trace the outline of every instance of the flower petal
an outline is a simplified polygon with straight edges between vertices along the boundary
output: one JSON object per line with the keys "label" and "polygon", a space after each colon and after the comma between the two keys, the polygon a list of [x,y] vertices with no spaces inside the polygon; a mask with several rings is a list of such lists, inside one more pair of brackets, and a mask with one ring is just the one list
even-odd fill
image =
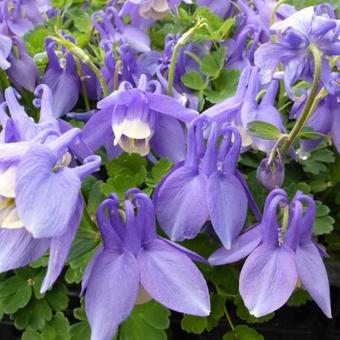
{"label": "flower petal", "polygon": [[208,194],[207,199],[211,222],[216,233],[220,239],[223,245],[226,249],[230,249],[233,241],[240,232],[245,222],[247,211],[247,196],[239,180],[234,175],[224,175],[218,172],[216,172],[209,177],[208,186]]}
{"label": "flower petal", "polygon": [[160,224],[164,231],[168,234],[171,239],[180,241],[189,238],[195,237],[207,219],[208,217],[208,210],[206,202],[206,190],[207,180],[205,174],[197,174],[196,170],[183,166],[172,173],[163,183],[157,192],[157,196],[155,209]]}
{"label": "flower petal", "polygon": [[296,253],[296,261],[299,279],[300,279],[304,287],[322,310],[327,317],[331,318],[332,316],[330,300],[330,293],[328,277],[325,267],[320,254],[316,246],[311,241],[298,246]]}
{"label": "flower petal", "polygon": [[158,118],[155,129],[155,133],[152,137],[150,144],[151,147],[159,157],[168,159],[175,163],[182,161],[185,157],[185,137],[183,129],[180,123],[175,119],[161,114]]}
{"label": "flower petal", "polygon": [[91,328],[91,340],[107,339],[111,339],[115,334],[120,323],[128,317],[132,310],[138,295],[139,285],[139,274],[137,262],[133,254],[127,251],[122,253],[110,251],[103,251],[97,259],[94,266],[88,282],[85,297],[85,306],[86,312]]}
{"label": "flower petal", "polygon": [[50,242],[48,239],[42,239],[38,240],[33,238],[31,234],[27,232],[23,227],[19,229],[0,229],[0,272],[2,272],[14,269],[25,266],[29,264],[43,255],[47,250],[49,246]]}
{"label": "flower petal", "polygon": [[256,226],[247,231],[239,236],[232,244],[230,251],[222,247],[213,253],[208,259],[210,264],[215,265],[219,265],[231,263],[236,262],[242,259],[250,254],[260,243],[262,239],[261,230],[260,226]]}
{"label": "flower petal", "polygon": [[198,112],[194,110],[186,108],[178,102],[173,98],[166,95],[150,93],[147,93],[148,99],[148,105],[151,110],[162,113],[166,115],[171,116],[179,120],[184,122],[189,123],[198,116]]}
{"label": "flower petal", "polygon": [[71,246],[76,234],[82,215],[84,203],[83,198],[79,196],[76,208],[71,218],[66,230],[64,234],[58,237],[55,237],[51,239],[49,260],[47,272],[43,281],[41,288],[41,293],[45,292],[51,287],[58,277],[64,267],[65,262],[69,253]]}
{"label": "flower petal", "polygon": [[72,215],[75,210],[80,190],[81,183],[79,178],[72,169],[64,167],[54,171],[52,170],[56,164],[55,157],[47,147],[43,146],[36,146],[27,152],[18,166],[16,186],[15,190],[16,194],[16,204],[19,215],[24,222],[27,230],[32,233],[33,237],[37,238],[61,236],[66,231]]}
{"label": "flower petal", "polygon": [[240,293],[246,306],[251,314],[258,317],[268,314],[276,310],[285,304],[288,299],[293,292],[297,283],[297,273],[295,261],[295,253],[289,248],[268,246],[267,244],[263,244],[254,251],[247,259],[242,269],[240,276]]}
{"label": "flower petal", "polygon": [[179,312],[201,316],[207,316],[210,312],[210,301],[208,288],[203,276],[189,258],[184,254],[161,240],[151,240],[138,255],[138,261],[140,265],[141,275],[141,283],[145,290],[156,300],[169,308]]}

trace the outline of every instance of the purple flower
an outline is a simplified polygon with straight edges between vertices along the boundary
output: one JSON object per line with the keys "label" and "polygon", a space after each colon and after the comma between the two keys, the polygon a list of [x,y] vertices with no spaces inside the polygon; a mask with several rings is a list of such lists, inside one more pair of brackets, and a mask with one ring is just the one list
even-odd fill
{"label": "purple flower", "polygon": [[281,159],[277,158],[273,159],[270,164],[267,157],[261,161],[259,166],[257,170],[256,176],[259,183],[269,190],[273,190],[274,188],[279,187],[283,184],[285,170],[284,165]]}
{"label": "purple flower", "polygon": [[[225,247],[230,248],[233,241],[242,229],[247,215],[248,199],[249,192],[241,175],[237,172],[236,167],[241,145],[240,135],[236,129],[231,127],[225,127],[220,137],[217,129],[217,123],[212,123],[209,138],[205,146],[203,133],[206,123],[205,118],[198,118],[191,126],[188,133],[187,152],[185,161],[177,164],[158,186],[154,195],[154,202],[157,215],[160,225],[171,239],[179,241],[196,236],[209,218],[216,233]],[[217,138],[222,137],[222,144],[218,147]]]}
{"label": "purple flower", "polygon": [[[1,272],[27,265],[44,254],[50,248],[50,254],[48,270],[41,289],[45,291],[51,286],[61,272],[82,216],[83,202],[80,192],[81,181],[99,168],[100,160],[99,156],[89,156],[77,167],[72,151],[79,145],[80,129],[70,129],[62,134],[58,122],[52,115],[51,101],[51,93],[47,87],[43,86],[37,89],[43,91],[41,102],[41,113],[39,123],[34,123],[26,114],[23,108],[16,100],[14,90],[10,88],[5,91],[6,102],[1,104],[0,119],[3,129],[1,139],[5,141],[0,144],[0,175],[1,179],[0,188],[0,268]],[[4,111],[7,104],[11,114],[9,118]]]}
{"label": "purple flower", "polygon": [[[156,227],[154,210],[151,199],[137,189],[132,189],[126,194],[124,223],[119,210],[119,202],[117,197],[112,195],[99,206],[97,213],[97,219],[103,240],[103,246],[99,248],[85,271],[82,283],[82,290],[86,289],[85,300],[86,313],[91,327],[91,339],[100,340],[111,339],[116,332],[119,325],[128,317],[136,303],[145,301],[145,294],[171,309],[179,312],[201,316],[207,316],[210,312],[210,304],[208,288],[203,276],[191,260],[206,261],[198,255],[178,245],[159,237],[156,232]],[[133,195],[133,199],[127,199]]]}
{"label": "purple flower", "polygon": [[[199,57],[202,57],[210,52],[211,42],[205,42],[198,44],[194,44],[192,42],[182,47],[178,53],[174,77],[174,98],[176,99],[184,105],[193,109],[198,109],[199,99],[190,90],[183,85],[181,78],[184,74],[191,70],[199,71],[199,64],[190,57],[188,55],[189,52],[193,53]],[[156,51],[152,51],[141,54],[138,58],[137,62],[139,69],[143,70],[143,73],[148,75],[151,77],[156,76],[158,81],[160,82],[165,92],[168,92],[168,82],[167,75],[169,71],[173,50],[180,36],[180,35],[173,36],[175,35],[167,34],[165,41],[165,45],[163,53]]]}
{"label": "purple flower", "polygon": [[[322,100],[314,112],[308,120],[306,126],[310,127],[315,131],[320,133],[324,135],[330,135],[335,146],[339,153],[340,151],[340,138],[339,134],[340,124],[340,110],[338,102],[337,96],[333,95],[329,95]],[[322,140],[321,136],[320,139],[308,140],[302,140],[300,143],[303,151],[309,152],[319,145]],[[306,100],[301,100],[303,101],[295,102],[291,111],[291,116],[297,119],[300,115]]]}
{"label": "purple flower", "polygon": [[0,68],[3,70],[5,70],[9,68],[10,67],[10,63],[7,60],[11,52],[12,46],[12,40],[8,37],[6,35],[0,34]]}
{"label": "purple flower", "polygon": [[257,103],[256,97],[260,89],[259,69],[255,67],[247,67],[241,74],[237,90],[235,96],[227,99],[215,105],[203,112],[203,116],[206,116],[219,123],[227,123],[231,124],[237,128],[241,134],[242,138],[242,145],[245,149],[253,144],[255,147],[264,152],[269,153],[274,145],[275,141],[261,139],[261,138],[252,136],[248,133],[247,128],[248,123],[255,121],[263,121],[271,124],[275,126],[284,133],[286,131],[280,114],[278,110],[274,106],[276,96],[278,87],[278,82],[274,79],[266,90],[266,93],[261,100],[260,104]]}
{"label": "purple flower", "polygon": [[287,92],[291,95],[291,87],[297,80],[302,78],[305,74],[309,75],[312,62],[312,57],[309,50],[311,44],[317,47],[323,55],[323,66],[329,67],[329,63],[326,57],[340,54],[340,38],[339,40],[340,24],[338,20],[319,15],[315,11],[315,7],[309,7],[295,13],[284,20],[277,22],[270,27],[270,33],[277,35],[278,43],[269,42],[261,46],[255,53],[255,65],[259,66],[261,70],[261,75],[263,83],[270,82],[277,66],[282,62],[284,69],[284,79]]}
{"label": "purple flower", "polygon": [[101,11],[95,12],[92,17],[92,21],[94,26],[100,34],[101,40],[101,44],[103,47],[107,43],[116,43],[122,41],[127,44],[134,48],[138,52],[145,52],[150,51],[150,38],[143,30],[136,27],[132,25],[126,25],[120,16],[117,12],[113,7],[108,7],[105,12]]}
{"label": "purple flower", "polygon": [[147,82],[146,78],[143,74],[136,89],[128,82],[122,82],[118,90],[113,92],[112,94],[98,102],[99,111],[91,117],[84,129],[84,140],[93,151],[104,145],[110,153],[110,149],[112,149],[112,144],[120,146],[124,151],[132,153],[138,153],[145,157],[150,151],[150,147],[159,157],[166,157],[175,162],[184,159],[184,132],[180,122],[189,123],[197,116],[197,112],[184,107],[171,97],[160,94],[161,88],[159,83],[155,81]]}
{"label": "purple flower", "polygon": [[49,38],[47,38],[45,44],[49,62],[44,75],[42,79],[42,83],[48,85],[52,92],[53,96],[53,113],[55,117],[59,118],[72,110],[78,100],[80,89],[79,77],[77,73],[74,58],[70,52],[65,52],[65,64],[63,65],[57,56],[55,50],[57,43]]}
{"label": "purple flower", "polygon": [[[241,271],[240,278],[240,292],[246,306],[254,316],[259,317],[271,313],[285,304],[300,280],[303,286],[326,315],[331,318],[330,294],[327,273],[321,257],[322,253],[312,238],[312,231],[315,218],[315,203],[313,199],[298,192],[289,206],[287,195],[282,189],[275,189],[267,196],[262,220],[260,224],[246,231],[234,242],[233,247],[229,250],[222,248],[210,256],[209,262],[216,265],[234,262],[248,256]],[[289,218],[286,226],[277,222],[277,211],[279,207],[289,210]],[[304,209],[303,203],[308,206]]]}
{"label": "purple flower", "polygon": [[15,36],[22,37],[26,33],[34,28],[34,26],[42,23],[43,21],[42,16],[35,0],[3,0],[0,5],[0,32],[5,35],[10,36]]}
{"label": "purple flower", "polygon": [[[182,0],[127,0],[122,7],[120,13],[121,16],[129,16],[133,24],[139,27],[146,27],[152,24],[155,20],[159,20],[163,18],[171,12],[176,13],[177,11],[177,7],[181,4]],[[192,3],[192,0],[183,0],[186,3]]]}
{"label": "purple flower", "polygon": [[11,67],[8,69],[7,73],[10,79],[15,85],[23,88],[33,93],[35,89],[40,77],[38,69],[32,58],[28,54],[25,47],[24,43],[20,41],[16,36],[12,38],[14,45],[18,46],[18,56],[13,51],[7,60],[11,63]]}
{"label": "purple flower", "polygon": [[231,15],[233,9],[232,2],[229,0],[198,0],[197,3],[198,6],[206,6],[213,13],[223,18],[224,18]]}

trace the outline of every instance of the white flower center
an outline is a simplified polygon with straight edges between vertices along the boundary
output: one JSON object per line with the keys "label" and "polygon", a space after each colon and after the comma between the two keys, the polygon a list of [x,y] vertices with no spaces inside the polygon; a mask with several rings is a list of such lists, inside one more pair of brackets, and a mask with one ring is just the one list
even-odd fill
{"label": "white flower center", "polygon": [[148,19],[153,19],[158,20],[163,18],[168,13],[169,9],[169,5],[167,0],[150,0],[150,1],[146,3],[141,5],[139,8],[139,13],[143,18]]}
{"label": "white flower center", "polygon": [[137,153],[144,156],[148,154],[150,150],[149,142],[153,134],[150,125],[146,122],[139,119],[135,119],[131,120],[126,119],[121,122],[117,124],[113,124],[112,127],[115,137],[114,141],[114,145],[119,144],[122,149],[126,152],[131,153]]}

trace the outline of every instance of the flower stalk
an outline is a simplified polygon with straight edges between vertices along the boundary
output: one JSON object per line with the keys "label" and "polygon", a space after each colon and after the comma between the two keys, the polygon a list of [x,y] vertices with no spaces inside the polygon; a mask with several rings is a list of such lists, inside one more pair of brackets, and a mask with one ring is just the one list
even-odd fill
{"label": "flower stalk", "polygon": [[310,94],[308,98],[302,113],[285,141],[282,146],[281,152],[282,156],[288,152],[290,147],[294,142],[297,137],[304,126],[317,107],[322,98],[324,98],[327,93],[327,91],[323,88],[317,93],[320,82],[321,74],[321,54],[317,47],[311,44],[310,49],[313,55],[315,68],[314,74],[314,78]]}
{"label": "flower stalk", "polygon": [[169,69],[168,80],[168,95],[171,96],[173,95],[174,80],[176,64],[179,52],[181,47],[186,45],[191,39],[194,34],[201,28],[206,25],[205,21],[204,20],[199,18],[195,25],[186,32],[181,36],[174,47],[174,48]]}
{"label": "flower stalk", "polygon": [[109,94],[107,85],[100,71],[92,61],[90,57],[81,49],[77,46],[68,40],[66,39],[58,33],[56,34],[59,36],[53,38],[56,42],[64,47],[69,51],[77,58],[82,62],[88,65],[90,69],[94,72],[98,79],[102,88],[104,97],[108,96],[108,94]]}

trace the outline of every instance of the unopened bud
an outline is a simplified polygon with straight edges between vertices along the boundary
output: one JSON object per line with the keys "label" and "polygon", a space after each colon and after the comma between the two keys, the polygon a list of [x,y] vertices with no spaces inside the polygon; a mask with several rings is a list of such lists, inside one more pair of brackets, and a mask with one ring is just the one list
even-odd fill
{"label": "unopened bud", "polygon": [[284,165],[280,159],[276,158],[269,165],[268,158],[264,158],[261,162],[257,170],[257,174],[256,175],[258,182],[262,184],[266,189],[271,190],[282,185],[284,180]]}

